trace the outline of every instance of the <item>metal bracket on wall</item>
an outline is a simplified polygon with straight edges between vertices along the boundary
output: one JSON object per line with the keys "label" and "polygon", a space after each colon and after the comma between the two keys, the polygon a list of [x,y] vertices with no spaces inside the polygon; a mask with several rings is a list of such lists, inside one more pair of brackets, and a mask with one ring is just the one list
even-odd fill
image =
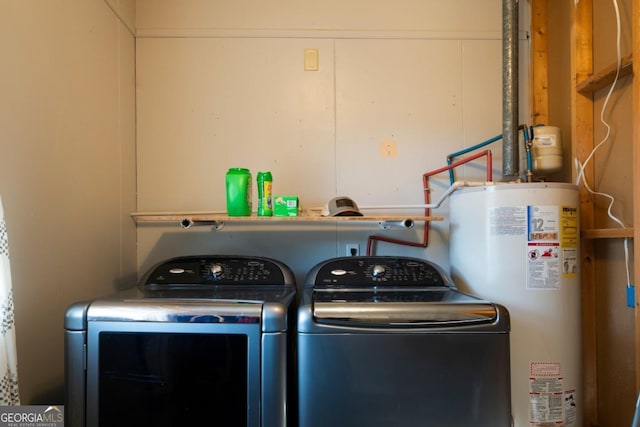
{"label": "metal bracket on wall", "polygon": [[212,226],[212,231],[218,231],[223,228],[225,223],[223,221],[201,220],[193,220],[188,217],[184,217],[180,222],[180,226],[184,229],[188,229],[194,225],[207,225]]}
{"label": "metal bracket on wall", "polygon": [[392,228],[403,228],[408,229],[413,228],[414,224],[415,224],[414,220],[409,218],[404,220],[396,221],[378,221],[378,227],[382,230],[388,230]]}

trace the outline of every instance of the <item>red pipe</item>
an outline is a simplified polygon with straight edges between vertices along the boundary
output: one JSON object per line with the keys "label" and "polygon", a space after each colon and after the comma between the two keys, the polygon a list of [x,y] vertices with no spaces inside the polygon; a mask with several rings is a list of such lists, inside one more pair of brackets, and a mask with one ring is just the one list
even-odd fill
{"label": "red pipe", "polygon": [[[483,156],[487,156],[486,163],[486,181],[492,181],[492,154],[491,150],[485,150],[438,169],[423,174],[423,180],[424,196],[425,206],[431,203],[429,183],[429,178],[434,175],[450,170],[456,167],[477,159]],[[430,221],[425,221],[423,240],[422,242],[414,242],[374,235],[369,236],[367,244],[367,255],[372,255],[375,249],[374,242],[381,241],[389,243],[407,246],[424,248],[428,247],[429,227]],[[431,213],[431,208],[425,208],[424,214],[427,218]]]}

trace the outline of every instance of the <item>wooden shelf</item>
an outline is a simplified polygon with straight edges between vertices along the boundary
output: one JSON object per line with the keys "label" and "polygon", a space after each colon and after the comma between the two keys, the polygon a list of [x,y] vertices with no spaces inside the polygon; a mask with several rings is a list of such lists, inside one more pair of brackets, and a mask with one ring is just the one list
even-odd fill
{"label": "wooden shelf", "polygon": [[582,230],[581,235],[582,238],[591,239],[614,238],[634,238],[634,228],[618,228],[616,229],[592,229]]}
{"label": "wooden shelf", "polygon": [[251,216],[229,216],[225,214],[210,212],[165,212],[135,213],[131,214],[132,218],[139,224],[144,223],[155,223],[159,222],[168,223],[175,223],[187,228],[192,225],[198,224],[205,225],[212,225],[228,223],[291,223],[362,222],[376,222],[381,223],[408,222],[419,222],[442,221],[443,216],[415,216],[399,215],[326,217],[321,215],[316,211],[304,211],[298,216],[292,217],[276,216],[266,217],[253,215]]}
{"label": "wooden shelf", "polygon": [[[584,95],[591,94],[598,90],[608,86],[614,81],[617,69],[617,62],[611,65],[587,78],[576,85],[576,91]],[[620,78],[633,73],[633,66],[632,55],[627,56],[622,58],[619,76]]]}

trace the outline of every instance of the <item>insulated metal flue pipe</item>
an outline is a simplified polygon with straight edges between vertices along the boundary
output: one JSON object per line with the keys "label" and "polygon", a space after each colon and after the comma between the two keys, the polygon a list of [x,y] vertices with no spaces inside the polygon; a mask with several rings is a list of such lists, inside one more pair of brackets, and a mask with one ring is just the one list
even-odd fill
{"label": "insulated metal flue pipe", "polygon": [[503,0],[502,10],[503,16],[503,77],[502,81],[503,87],[503,177],[514,177],[519,175],[519,154],[518,150],[519,144],[518,140],[519,104],[518,96],[519,80],[518,70],[519,66],[518,43],[519,23],[519,0]]}

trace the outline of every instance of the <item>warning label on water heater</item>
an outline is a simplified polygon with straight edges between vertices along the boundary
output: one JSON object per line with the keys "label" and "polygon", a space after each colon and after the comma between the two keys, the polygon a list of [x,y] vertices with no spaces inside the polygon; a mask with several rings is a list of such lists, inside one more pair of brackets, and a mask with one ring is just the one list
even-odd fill
{"label": "warning label on water heater", "polygon": [[560,229],[561,233],[560,237],[563,263],[562,270],[563,277],[568,278],[576,277],[578,266],[578,240],[579,232],[578,211],[577,207],[563,206],[560,213]]}
{"label": "warning label on water heater", "polygon": [[560,285],[560,218],[558,206],[527,206],[527,289],[558,289]]}
{"label": "warning label on water heater", "polygon": [[547,206],[527,206],[527,246],[526,250],[527,262],[527,289],[559,289],[561,278],[575,277],[577,269],[578,221],[577,207]]}
{"label": "warning label on water heater", "polygon": [[577,273],[578,253],[578,214],[577,207],[559,206],[527,206],[527,288],[534,289],[559,289],[561,278],[568,278],[575,277]]}
{"label": "warning label on water heater", "polygon": [[498,238],[516,238],[525,237],[527,274],[526,288],[531,289],[559,289],[563,278],[576,278],[578,263],[578,209],[574,206],[530,206],[507,206],[495,207],[491,209],[489,218],[490,236]]}
{"label": "warning label on water heater", "polygon": [[564,389],[564,379],[561,370],[561,362],[530,362],[529,391],[529,426],[533,427],[562,426],[574,426],[576,422],[577,410],[577,404],[576,389]]}
{"label": "warning label on water heater", "polygon": [[563,425],[564,415],[564,401],[563,378],[561,374],[561,367],[559,362],[533,362],[529,365],[531,371],[529,381],[529,425],[536,426]]}

